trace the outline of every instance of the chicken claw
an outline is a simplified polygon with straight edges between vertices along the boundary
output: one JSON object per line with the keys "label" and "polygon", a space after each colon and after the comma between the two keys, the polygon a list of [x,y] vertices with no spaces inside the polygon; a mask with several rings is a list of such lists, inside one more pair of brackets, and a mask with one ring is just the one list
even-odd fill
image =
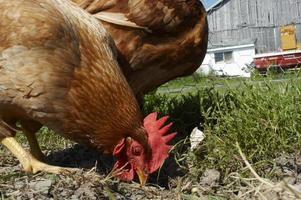
{"label": "chicken claw", "polygon": [[23,148],[13,137],[8,137],[3,139],[2,139],[1,143],[5,146],[11,151],[13,155],[17,157],[23,167],[24,171],[34,173],[34,174],[38,172],[45,172],[57,174],[69,174],[77,171],[76,169],[70,168],[66,168],[50,165],[49,165],[38,160],[25,150]]}

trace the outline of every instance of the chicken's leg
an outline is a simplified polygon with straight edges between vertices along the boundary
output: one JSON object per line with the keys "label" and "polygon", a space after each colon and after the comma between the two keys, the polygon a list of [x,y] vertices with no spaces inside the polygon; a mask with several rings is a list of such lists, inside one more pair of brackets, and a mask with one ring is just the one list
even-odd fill
{"label": "chicken's leg", "polygon": [[35,134],[42,126],[41,124],[31,121],[20,121],[23,133],[24,133],[27,138],[28,141],[30,146],[30,152],[34,157],[40,161],[44,161],[46,160],[45,156],[42,152],[39,145]]}
{"label": "chicken's leg", "polygon": [[45,156],[42,152],[38,143],[35,133],[30,132],[24,129],[23,128],[23,132],[26,136],[30,146],[30,152],[34,157],[40,161],[44,161],[46,160]]}
{"label": "chicken's leg", "polygon": [[66,173],[70,173],[76,171],[75,169],[70,168],[66,168],[55,166],[49,165],[40,161],[39,161],[35,158],[29,153],[25,150],[23,148],[13,137],[8,137],[1,140],[1,143],[5,146],[11,151],[13,155],[17,157],[17,158],[20,162],[26,172],[36,173],[40,171],[58,174]]}

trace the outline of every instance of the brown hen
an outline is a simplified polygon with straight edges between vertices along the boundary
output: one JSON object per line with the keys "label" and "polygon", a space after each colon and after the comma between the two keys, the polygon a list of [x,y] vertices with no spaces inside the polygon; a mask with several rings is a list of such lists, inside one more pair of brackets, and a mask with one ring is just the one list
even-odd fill
{"label": "brown hen", "polygon": [[125,75],[136,95],[140,96],[177,77],[188,75],[193,73],[201,64],[206,53],[208,40],[208,27],[205,9],[199,0],[72,0],[103,22],[105,28],[110,32],[118,48],[118,60]]}
{"label": "brown hen", "polygon": [[[174,135],[164,136],[170,126],[162,128],[166,118],[156,120],[156,114],[152,114],[143,120],[135,97],[120,69],[117,62],[114,42],[101,24],[92,16],[68,0],[0,0],[0,140],[20,161],[26,171],[32,172],[43,171],[58,173],[72,170],[49,165],[43,162],[43,156],[39,148],[34,134],[42,125],[46,126],[65,137],[77,142],[114,155],[117,159],[114,170],[126,169],[118,175],[124,180],[132,180],[136,171],[143,184],[148,174],[159,168],[167,155],[169,148],[166,144]],[[14,138],[17,129],[16,122],[20,122],[30,144],[31,154],[24,150]]]}

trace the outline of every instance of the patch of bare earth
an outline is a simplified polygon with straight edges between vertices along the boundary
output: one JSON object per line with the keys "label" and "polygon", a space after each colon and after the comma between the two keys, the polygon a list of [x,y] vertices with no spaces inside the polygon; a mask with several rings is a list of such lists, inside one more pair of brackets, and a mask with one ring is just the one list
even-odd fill
{"label": "patch of bare earth", "polygon": [[[48,161],[53,164],[70,167],[78,167],[82,169],[73,174],[65,175],[57,175],[41,173],[35,175],[23,173],[18,161],[5,149],[0,149],[0,199],[109,199],[185,199],[189,200],[200,199],[296,199],[300,197],[301,185],[301,163],[299,158],[292,156],[281,156],[275,160],[275,170],[277,175],[274,180],[267,180],[259,177],[255,171],[252,172],[252,177],[246,179],[237,173],[233,173],[222,179],[222,175],[219,171],[212,169],[208,169],[199,177],[191,177],[191,175],[181,173],[179,169],[174,162],[168,161],[162,169],[158,181],[156,175],[150,178],[151,183],[144,187],[140,187],[138,183],[126,183],[118,181],[110,176],[110,171],[113,161],[110,157],[105,157],[83,147],[76,145],[64,151],[53,152],[47,156]],[[252,166],[245,160],[247,169],[252,171]]]}
{"label": "patch of bare earth", "polygon": [[121,182],[110,176],[110,171],[113,161],[111,157],[100,155],[93,151],[77,145],[66,150],[50,153],[47,157],[49,163],[61,166],[82,168],[75,173],[63,175],[57,175],[42,173],[35,174],[35,175],[24,173],[19,163],[7,150],[0,147],[0,199],[86,199],[171,199],[176,198],[177,194],[158,185],[154,184],[150,184],[146,187],[142,187],[137,183],[127,183]]}

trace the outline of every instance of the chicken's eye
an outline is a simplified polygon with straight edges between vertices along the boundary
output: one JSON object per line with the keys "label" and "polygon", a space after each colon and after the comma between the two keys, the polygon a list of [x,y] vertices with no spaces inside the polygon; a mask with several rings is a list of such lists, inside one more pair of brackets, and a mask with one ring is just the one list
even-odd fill
{"label": "chicken's eye", "polygon": [[142,151],[141,147],[140,147],[136,146],[138,147],[133,147],[132,150],[133,155],[138,156],[140,156],[142,152]]}

